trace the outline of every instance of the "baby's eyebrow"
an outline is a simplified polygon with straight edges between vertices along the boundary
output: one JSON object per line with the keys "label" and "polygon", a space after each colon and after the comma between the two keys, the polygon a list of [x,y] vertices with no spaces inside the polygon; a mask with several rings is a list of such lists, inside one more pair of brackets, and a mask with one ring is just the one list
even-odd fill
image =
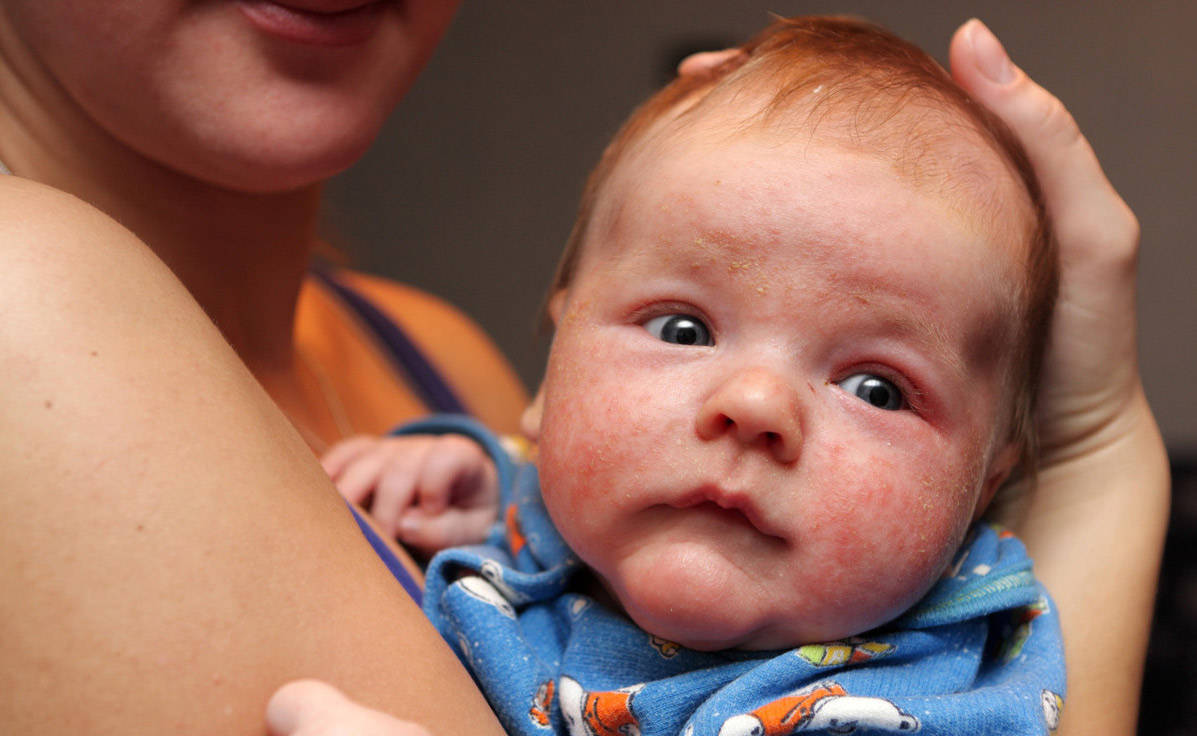
{"label": "baby's eyebrow", "polygon": [[912,302],[900,295],[894,295],[878,290],[863,291],[848,289],[844,295],[871,311],[874,318],[880,318],[885,329],[916,340],[932,353],[938,362],[944,365],[959,378],[966,378],[970,373],[963,355],[967,340],[956,346],[940,324],[924,315],[912,310]]}

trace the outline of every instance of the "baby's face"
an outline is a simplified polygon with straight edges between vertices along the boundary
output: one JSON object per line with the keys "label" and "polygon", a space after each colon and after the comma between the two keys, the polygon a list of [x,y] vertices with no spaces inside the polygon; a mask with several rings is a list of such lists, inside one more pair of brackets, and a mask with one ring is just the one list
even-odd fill
{"label": "baby's face", "polygon": [[660,144],[622,164],[607,186],[575,279],[555,306],[556,332],[544,384],[538,455],[545,502],[560,531],[643,629],[694,648],[781,648],[860,633],[895,617],[917,601],[936,580],[1015,455],[1003,442],[1001,402],[1012,342],[1016,239],[962,216],[960,207],[918,189],[880,160],[834,147],[778,145],[765,138]]}

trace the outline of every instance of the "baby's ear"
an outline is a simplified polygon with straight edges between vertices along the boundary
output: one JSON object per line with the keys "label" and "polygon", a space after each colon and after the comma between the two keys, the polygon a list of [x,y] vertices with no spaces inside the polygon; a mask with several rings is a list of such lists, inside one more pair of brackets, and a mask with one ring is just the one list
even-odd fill
{"label": "baby's ear", "polygon": [[[521,431],[527,439],[535,443],[539,440],[539,436],[543,411],[544,397],[544,384],[543,379],[532,401],[525,409],[521,417]],[[547,313],[554,326],[560,323],[566,299],[566,289],[560,289],[551,295],[547,303]]]}
{"label": "baby's ear", "polygon": [[526,407],[521,416],[521,421],[520,425],[522,434],[530,441],[534,443],[538,442],[543,412],[544,393],[543,380],[531,403]]}
{"label": "baby's ear", "polygon": [[560,322],[567,296],[567,291],[564,287],[554,292],[549,298],[547,304],[547,313],[555,328]]}
{"label": "baby's ear", "polygon": [[984,514],[997,491],[1012,473],[1021,456],[1021,446],[1016,442],[1010,442],[995,454],[989,466],[973,516],[973,522],[977,521]]}

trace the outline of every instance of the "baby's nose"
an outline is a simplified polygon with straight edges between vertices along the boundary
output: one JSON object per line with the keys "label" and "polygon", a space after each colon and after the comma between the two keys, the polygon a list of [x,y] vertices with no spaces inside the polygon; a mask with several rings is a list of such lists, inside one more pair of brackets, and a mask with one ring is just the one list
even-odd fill
{"label": "baby's nose", "polygon": [[703,440],[712,440],[728,433],[744,446],[757,446],[767,451],[779,462],[788,464],[797,460],[801,451],[802,431],[796,391],[788,382],[767,369],[755,368],[738,372],[718,386],[701,407],[697,421],[697,433]]}

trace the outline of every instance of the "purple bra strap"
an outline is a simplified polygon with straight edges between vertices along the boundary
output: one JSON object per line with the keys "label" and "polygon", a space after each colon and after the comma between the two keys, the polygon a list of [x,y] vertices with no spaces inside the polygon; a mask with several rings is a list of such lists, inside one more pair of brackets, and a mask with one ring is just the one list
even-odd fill
{"label": "purple bra strap", "polygon": [[327,270],[318,268],[311,272],[348,306],[385,347],[394,366],[404,374],[430,411],[436,413],[469,414],[467,410],[450,387],[398,325],[360,293],[348,287]]}

